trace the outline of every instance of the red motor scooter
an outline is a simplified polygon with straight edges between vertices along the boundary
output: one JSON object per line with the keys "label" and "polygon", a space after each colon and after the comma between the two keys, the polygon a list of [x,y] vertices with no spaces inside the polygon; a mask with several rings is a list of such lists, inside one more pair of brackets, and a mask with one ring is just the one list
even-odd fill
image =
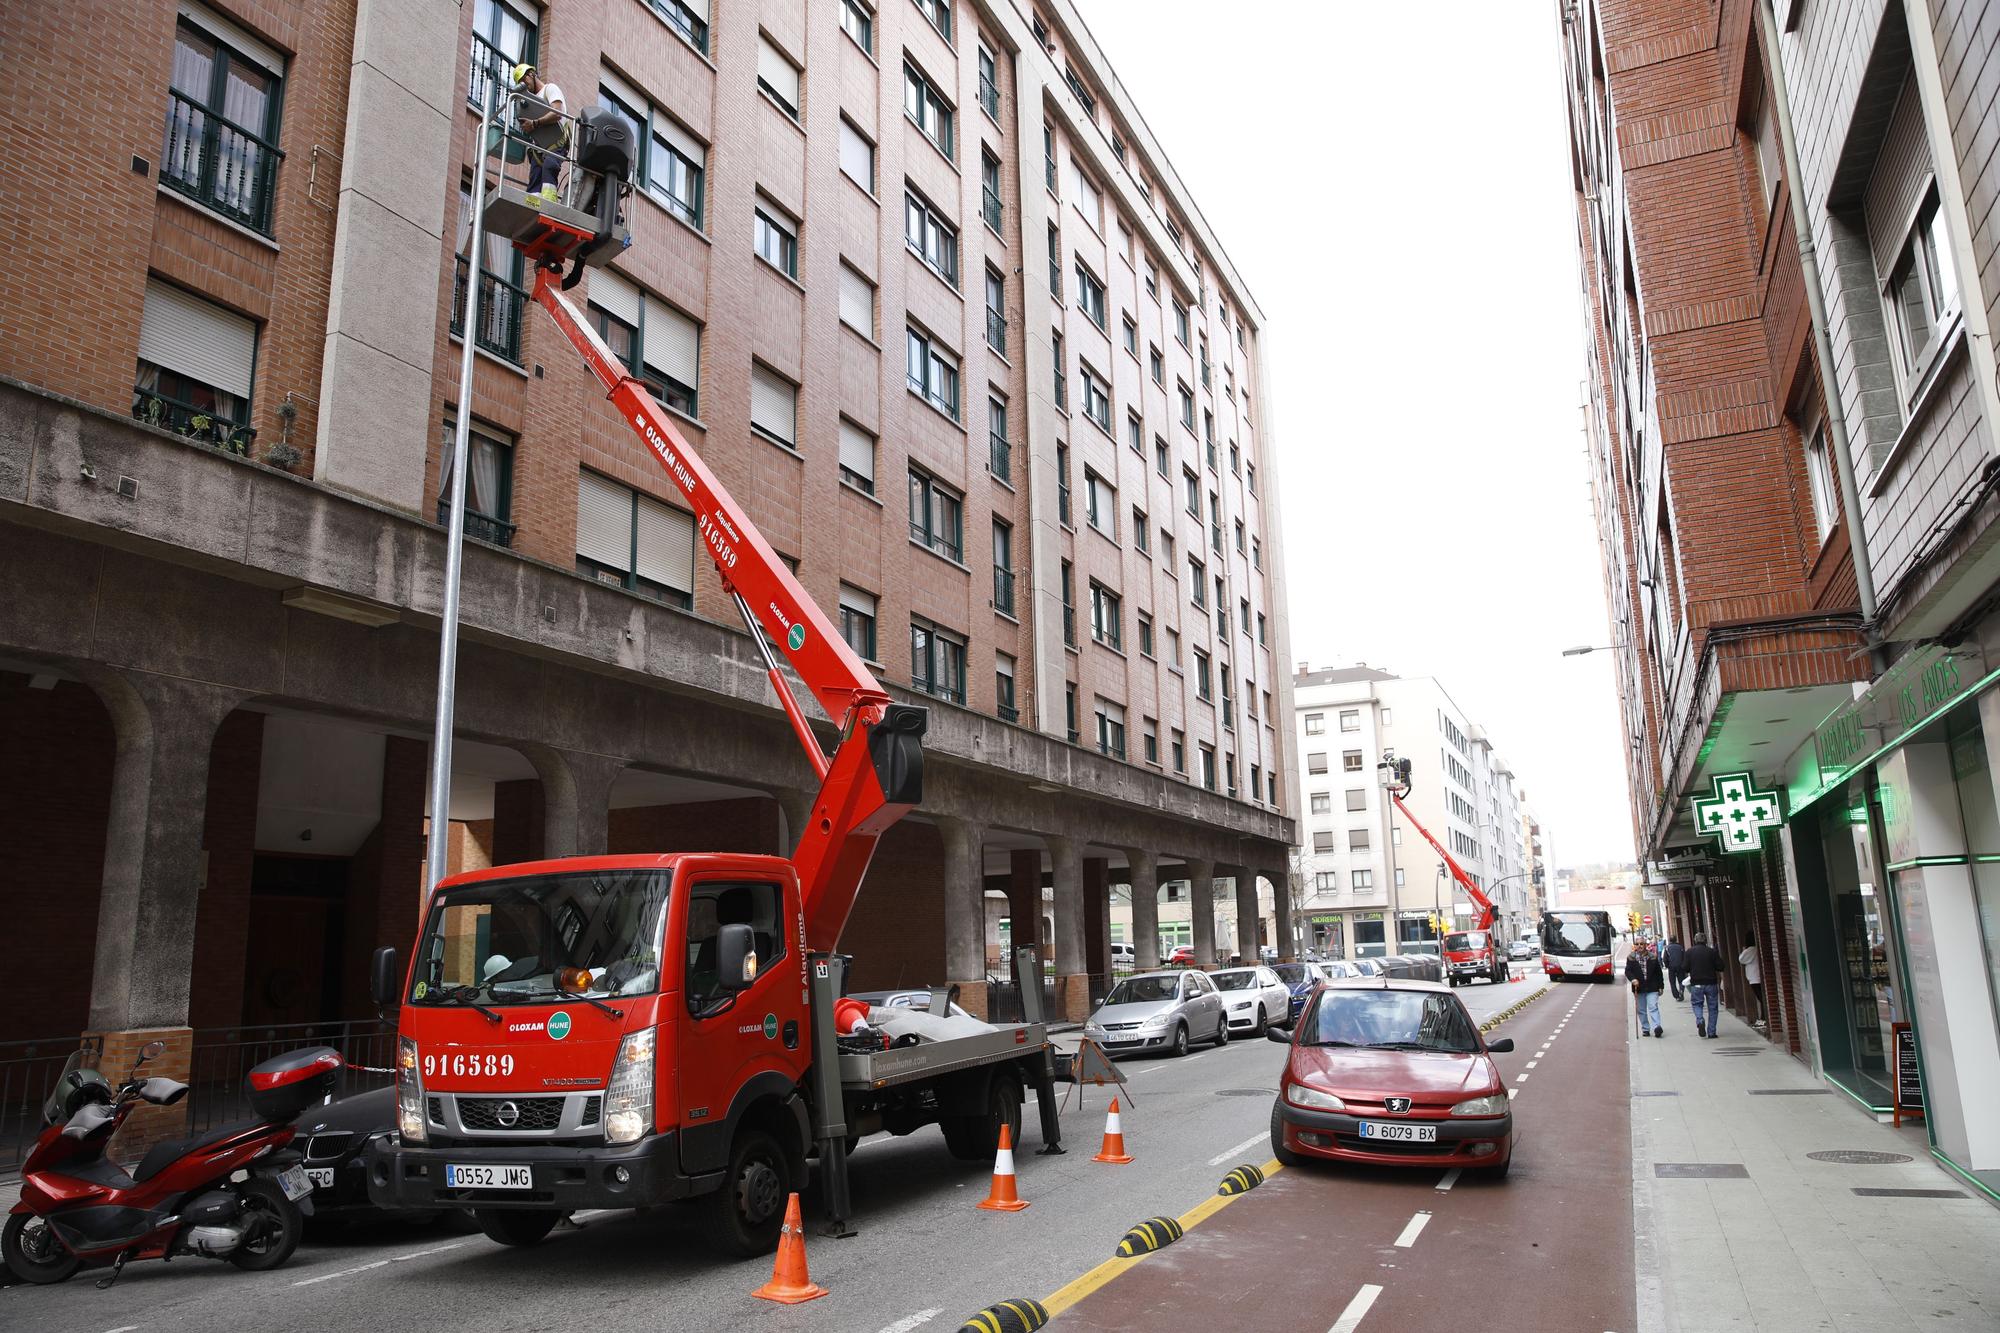
{"label": "red motor scooter", "polygon": [[130,1259],[172,1258],[185,1254],[224,1259],[246,1270],[269,1270],[286,1262],[299,1242],[311,1189],[298,1152],[289,1149],[296,1117],[331,1094],[343,1058],[327,1046],[291,1052],[255,1066],[248,1077],[250,1103],[256,1118],[225,1125],[200,1136],[154,1145],[130,1174],[104,1155],[118,1127],[138,1104],[173,1105],[187,1095],[188,1085],[164,1077],[139,1078],[139,1069],[165,1049],[158,1041],[143,1048],[124,1084],[115,1090],[99,1071],[82,1068],[82,1051],[71,1057],[43,1110],[46,1126],[23,1166],[21,1197],[0,1233],[0,1253],[17,1279],[35,1284],[61,1283],[84,1264],[113,1266],[99,1286],[109,1286]]}

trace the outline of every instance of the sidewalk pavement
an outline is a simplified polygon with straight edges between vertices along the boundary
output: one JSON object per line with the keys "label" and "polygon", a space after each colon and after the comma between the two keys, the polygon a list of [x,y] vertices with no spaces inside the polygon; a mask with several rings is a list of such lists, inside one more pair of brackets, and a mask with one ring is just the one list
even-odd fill
{"label": "sidewalk pavement", "polygon": [[[1662,997],[1664,1039],[1637,1038],[1629,1020],[1635,1249],[1640,1333],[1821,1330],[1996,1329],[2000,1320],[2000,1208],[1933,1162],[1922,1127],[1897,1129],[1880,1123],[1760,1033],[1724,1012],[1716,1040],[1697,1037],[1688,1005]],[[1810,1154],[1842,1150],[1889,1154],[1905,1160],[1870,1165],[1813,1160]]]}

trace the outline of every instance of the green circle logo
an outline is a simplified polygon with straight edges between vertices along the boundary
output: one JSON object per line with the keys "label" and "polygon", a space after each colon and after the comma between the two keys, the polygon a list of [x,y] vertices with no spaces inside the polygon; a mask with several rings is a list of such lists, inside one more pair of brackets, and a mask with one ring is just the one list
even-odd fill
{"label": "green circle logo", "polygon": [[788,637],[788,644],[791,651],[796,652],[802,648],[806,640],[806,630],[802,623],[794,623],[791,628]]}
{"label": "green circle logo", "polygon": [[778,1021],[774,1013],[767,1013],[763,1022],[763,1033],[767,1040],[776,1038],[778,1030]]}
{"label": "green circle logo", "polygon": [[421,1000],[427,995],[427,985],[425,981],[419,980],[414,987],[414,998]]}
{"label": "green circle logo", "polygon": [[557,1011],[550,1016],[546,1024],[546,1030],[549,1037],[553,1040],[562,1040],[569,1034],[572,1024],[570,1015],[565,1011]]}

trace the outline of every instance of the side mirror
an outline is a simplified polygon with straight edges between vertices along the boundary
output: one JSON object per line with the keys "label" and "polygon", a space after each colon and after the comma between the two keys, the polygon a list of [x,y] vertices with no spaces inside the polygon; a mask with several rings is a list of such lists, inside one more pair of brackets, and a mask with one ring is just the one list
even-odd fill
{"label": "side mirror", "polygon": [[1487,1053],[1507,1053],[1515,1050],[1515,1043],[1513,1038],[1500,1038],[1487,1043]]}
{"label": "side mirror", "polygon": [[718,985],[724,992],[736,992],[746,989],[755,981],[758,973],[758,961],[754,948],[754,934],[749,924],[732,923],[721,926],[718,937]]}
{"label": "side mirror", "polygon": [[375,951],[372,960],[370,992],[373,999],[378,1006],[394,1008],[398,1003],[402,977],[397,948],[391,946],[383,946]]}
{"label": "side mirror", "polygon": [[1290,1044],[1293,1035],[1287,1030],[1269,1026],[1266,1031],[1266,1040],[1283,1044]]}
{"label": "side mirror", "polygon": [[156,1039],[143,1045],[138,1054],[137,1063],[143,1063],[156,1059],[165,1052],[166,1046],[164,1042]]}

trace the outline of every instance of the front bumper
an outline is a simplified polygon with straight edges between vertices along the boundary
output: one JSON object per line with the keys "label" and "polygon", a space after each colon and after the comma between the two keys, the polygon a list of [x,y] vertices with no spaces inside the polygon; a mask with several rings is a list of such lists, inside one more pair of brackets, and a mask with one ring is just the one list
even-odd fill
{"label": "front bumper", "polygon": [[[453,1147],[405,1146],[394,1135],[371,1144],[366,1154],[369,1199],[378,1207],[409,1209],[466,1208],[554,1208],[562,1210],[630,1208],[677,1200],[698,1192],[697,1182],[680,1171],[676,1134],[670,1130],[627,1145],[533,1146],[483,1143]],[[531,1169],[530,1189],[450,1189],[444,1184],[446,1164],[526,1165]]]}
{"label": "front bumper", "polygon": [[1510,1158],[1513,1126],[1511,1111],[1502,1116],[1415,1121],[1437,1127],[1437,1142],[1423,1144],[1378,1142],[1360,1137],[1360,1125],[1363,1119],[1385,1120],[1389,1117],[1369,1117],[1299,1108],[1282,1099],[1278,1102],[1286,1147],[1303,1155],[1330,1160],[1397,1165],[1497,1166]]}
{"label": "front bumper", "polygon": [[1084,1034],[1086,1038],[1096,1043],[1110,1055],[1117,1055],[1168,1049],[1173,1042],[1174,1028],[1169,1026],[1157,1031],[1109,1031],[1086,1028]]}

